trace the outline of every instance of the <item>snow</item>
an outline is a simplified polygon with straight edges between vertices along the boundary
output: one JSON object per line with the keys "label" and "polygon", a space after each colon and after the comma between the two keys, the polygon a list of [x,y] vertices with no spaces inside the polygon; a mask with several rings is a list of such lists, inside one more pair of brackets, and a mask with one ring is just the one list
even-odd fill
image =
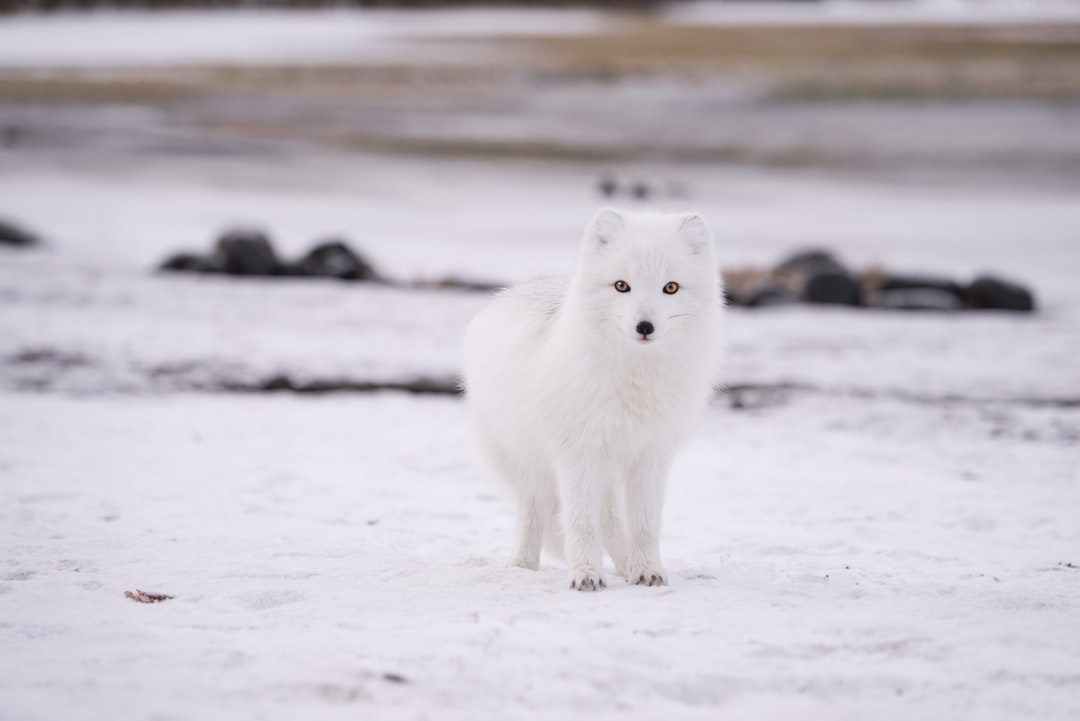
{"label": "snow", "polygon": [[[282,11],[278,10],[158,11],[104,11],[14,16],[0,19],[0,67],[60,67],[73,66],[95,68],[226,65],[345,64],[356,62],[415,62],[434,59],[432,43],[472,35],[497,35],[505,37],[585,32],[601,25],[601,15],[586,10],[497,9],[411,12],[378,9]],[[438,62],[469,59],[459,45],[452,54],[438,53]]]}
{"label": "snow", "polygon": [[[290,256],[324,232],[355,232],[376,262],[397,277],[459,273],[517,280],[570,268],[582,222],[595,207],[589,172],[580,168],[393,161],[310,158],[277,174],[236,160],[120,163],[94,170],[15,158],[0,178],[1,209],[46,234],[46,248],[0,255],[0,340],[0,707],[4,718],[54,718],[77,707],[81,718],[330,718],[356,714],[400,718],[566,717],[855,718],[866,717],[1073,718],[1080,710],[1078,462],[1080,423],[1076,408],[1054,404],[1080,395],[1074,202],[1053,192],[873,185],[854,180],[682,169],[688,192],[717,228],[725,263],[772,262],[793,238],[831,243],[855,262],[875,260],[948,273],[1001,268],[1034,284],[1045,310],[1038,314],[917,315],[814,309],[730,312],[728,382],[766,385],[719,398],[673,470],[663,547],[672,585],[662,589],[629,587],[616,578],[602,594],[570,593],[560,564],[547,560],[538,574],[506,567],[513,522],[512,504],[477,461],[457,399],[384,394],[324,396],[209,394],[186,389],[286,372],[304,378],[396,378],[457,373],[461,327],[485,299],[484,294],[369,287],[332,282],[166,277],[149,272],[162,254],[180,247],[203,249],[226,223],[261,221]],[[124,597],[135,589],[176,598],[148,606]]]}
{"label": "snow", "polygon": [[884,24],[925,25],[1002,25],[1038,22],[1075,22],[1080,16],[1080,8],[1071,0],[906,0],[899,2],[882,3],[864,0],[823,0],[811,3],[786,2],[782,0],[766,0],[759,2],[716,2],[709,0],[697,0],[675,4],[665,12],[671,23],[702,25],[774,24],[783,25],[880,25]]}
{"label": "snow", "polygon": [[[1074,719],[1080,716],[1080,369],[1080,206],[1069,183],[1030,184],[656,164],[608,165],[402,159],[295,148],[246,154],[187,154],[89,144],[0,150],[0,214],[44,235],[37,249],[0,248],[0,720],[5,719],[549,718],[902,719]],[[826,245],[856,268],[872,264],[957,278],[993,271],[1034,288],[1038,313],[908,314],[834,308],[730,310],[726,383],[672,471],[662,548],[672,583],[666,588],[630,587],[609,572],[609,588],[598,594],[571,593],[562,566],[547,558],[538,573],[507,568],[514,515],[509,498],[478,462],[458,398],[385,393],[310,395],[221,391],[284,374],[299,381],[451,379],[460,369],[461,331],[486,294],[305,280],[196,277],[152,272],[167,253],[208,250],[221,231],[239,225],[265,228],[284,257],[296,258],[317,240],[343,235],[395,280],[462,278],[512,282],[570,272],[583,226],[602,202],[595,184],[603,174],[647,180],[662,191],[643,208],[701,211],[713,226],[724,266],[769,266],[798,246]],[[444,39],[467,30],[454,13],[405,30],[401,14],[258,14],[263,22],[221,20],[224,34],[168,41],[150,30],[163,15],[10,17],[0,21],[0,65],[109,62],[280,62],[323,62],[398,51],[422,33]],[[498,32],[530,31],[555,16],[510,14]],[[137,590],[174,597],[141,605],[124,595]],[[120,30],[142,44],[99,47]],[[200,14],[172,18],[202,33]],[[100,21],[102,38],[77,30]]]}
{"label": "snow", "polygon": [[[716,406],[673,472],[664,547],[672,585],[661,590],[614,583],[600,594],[569,593],[562,569],[549,562],[537,573],[504,567],[513,515],[493,484],[476,472],[459,402],[390,396],[335,398],[184,396],[92,398],[6,394],[2,407],[3,465],[0,692],[6,718],[48,718],[77,707],[81,718],[310,718],[373,714],[394,718],[563,717],[574,712],[609,717],[858,718],[875,711],[891,718],[922,718],[942,712],[970,718],[1073,718],[1078,706],[1077,569],[1061,565],[1075,559],[1078,540],[1074,417],[1068,439],[1054,437],[1052,412],[1004,409],[1005,431],[987,442],[998,422],[977,409],[835,399],[805,400],[741,414]],[[174,600],[143,607],[122,596],[134,588],[177,596]]]}

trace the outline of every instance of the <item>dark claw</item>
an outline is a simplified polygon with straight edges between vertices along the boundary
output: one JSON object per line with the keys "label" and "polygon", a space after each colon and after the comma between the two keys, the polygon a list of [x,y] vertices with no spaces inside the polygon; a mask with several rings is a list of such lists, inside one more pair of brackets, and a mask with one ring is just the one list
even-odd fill
{"label": "dark claw", "polygon": [[601,578],[598,583],[595,579],[586,578],[579,583],[573,580],[570,582],[570,588],[582,591],[596,591],[607,586],[606,584]]}
{"label": "dark claw", "polygon": [[665,585],[664,578],[656,574],[651,574],[647,579],[643,573],[633,582],[636,585],[644,585],[652,587],[657,587]]}

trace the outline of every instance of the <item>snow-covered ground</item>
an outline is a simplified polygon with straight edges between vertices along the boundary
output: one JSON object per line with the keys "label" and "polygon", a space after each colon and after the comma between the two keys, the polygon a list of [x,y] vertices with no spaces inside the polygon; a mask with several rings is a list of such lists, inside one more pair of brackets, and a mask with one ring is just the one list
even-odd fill
{"label": "snow-covered ground", "polygon": [[[4,393],[0,422],[3,443],[0,518],[0,695],[5,719],[51,719],[77,711],[79,718],[564,718],[581,714],[602,718],[1015,718],[1072,719],[1080,712],[1080,653],[1076,451],[1080,429],[1053,411],[920,405],[888,400],[808,399],[747,414],[715,408],[673,471],[664,547],[672,585],[661,589],[614,585],[598,595],[568,591],[564,570],[549,562],[537,573],[505,568],[513,514],[494,486],[476,470],[460,404],[453,400],[379,396],[320,398],[199,396],[77,398]],[[138,605],[122,595],[135,589],[176,596],[160,605]]]}
{"label": "snow-covered ground", "polygon": [[[411,62],[431,60],[431,42],[478,34],[507,36],[581,32],[601,26],[599,14],[583,10],[547,10],[495,9],[412,12],[382,10],[248,11],[128,11],[16,16],[0,20],[0,67],[76,66],[81,67],[138,67],[230,64],[310,64],[366,62]],[[439,62],[447,62],[446,53],[438,54]]]}
{"label": "snow-covered ground", "polygon": [[[505,568],[513,517],[511,505],[475,459],[458,400],[382,394],[324,396],[209,394],[182,389],[285,372],[301,377],[392,378],[456,373],[461,329],[484,295],[342,284],[153,275],[154,262],[176,248],[204,249],[229,223],[259,223],[293,256],[324,234],[346,233],[389,274],[404,278],[454,274],[512,280],[569,271],[582,225],[597,205],[591,171],[576,167],[320,158],[281,166],[235,161],[118,162],[108,170],[14,157],[0,177],[0,209],[47,235],[44,248],[0,253],[0,718],[48,720],[77,708],[80,718],[544,717],[729,718],[1074,718],[1080,711],[1080,525],[1078,371],[1080,296],[1075,285],[1080,208],[1064,193],[870,184],[854,179],[649,167],[657,177],[675,173],[687,196],[660,206],[699,207],[714,224],[726,264],[770,263],[795,243],[828,243],[852,261],[963,276],[994,269],[1033,284],[1043,309],[1037,314],[916,315],[805,309],[730,312],[728,381],[766,387],[718,399],[674,470],[663,544],[673,582],[664,590],[614,585],[602,594],[572,594],[554,561],[535,573]],[[137,589],[176,598],[143,606],[123,596]]]}

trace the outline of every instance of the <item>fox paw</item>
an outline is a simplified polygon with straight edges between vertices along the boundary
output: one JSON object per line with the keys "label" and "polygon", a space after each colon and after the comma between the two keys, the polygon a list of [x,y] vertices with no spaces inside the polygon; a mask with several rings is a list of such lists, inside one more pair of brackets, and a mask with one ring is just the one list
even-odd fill
{"label": "fox paw", "polygon": [[667,585],[666,575],[661,568],[646,567],[639,569],[633,570],[627,576],[627,581],[632,584],[638,585],[655,586],[663,586]]}
{"label": "fox paw", "polygon": [[586,591],[597,591],[607,586],[600,574],[591,568],[587,567],[572,570],[569,588],[573,590]]}

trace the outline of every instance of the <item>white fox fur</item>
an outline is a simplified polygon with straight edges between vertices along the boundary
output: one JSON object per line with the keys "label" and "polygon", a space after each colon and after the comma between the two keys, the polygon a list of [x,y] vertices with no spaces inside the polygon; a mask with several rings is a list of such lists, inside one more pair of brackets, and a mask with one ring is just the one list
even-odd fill
{"label": "white fox fur", "polygon": [[618,574],[635,584],[664,585],[667,581],[658,549],[667,472],[677,446],[699,418],[714,387],[720,343],[719,328],[723,305],[712,235],[700,215],[628,214],[609,209],[600,211],[586,230],[576,273],[570,281],[533,281],[502,292],[471,322],[466,333],[464,385],[471,416],[484,451],[518,496],[518,530],[513,565],[537,570],[542,546],[568,562],[571,588],[593,591],[605,586],[601,558],[606,547]]}

